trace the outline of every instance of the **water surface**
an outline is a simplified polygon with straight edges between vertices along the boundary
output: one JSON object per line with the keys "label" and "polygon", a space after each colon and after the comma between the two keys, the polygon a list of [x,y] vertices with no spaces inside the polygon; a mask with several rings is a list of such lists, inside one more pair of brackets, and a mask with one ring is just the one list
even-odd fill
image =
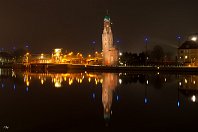
{"label": "water surface", "polygon": [[11,70],[0,69],[0,131],[7,131],[19,132],[24,131],[75,131],[124,131],[128,130],[135,131],[162,131],[191,130],[196,130],[198,114],[197,94],[198,92],[198,76],[192,73],[186,74],[168,74],[156,72],[151,72],[145,73],[140,72],[120,73],[98,73],[83,71],[84,72],[61,73],[41,73],[19,72]]}

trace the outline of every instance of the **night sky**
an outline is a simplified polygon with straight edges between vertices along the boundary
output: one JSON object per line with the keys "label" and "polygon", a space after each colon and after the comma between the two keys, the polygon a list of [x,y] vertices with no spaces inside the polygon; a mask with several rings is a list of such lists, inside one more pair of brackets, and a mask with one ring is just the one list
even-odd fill
{"label": "night sky", "polygon": [[198,13],[197,9],[198,1],[186,0],[1,0],[0,5],[0,47],[10,51],[13,47],[20,48],[28,45],[30,50],[35,53],[45,52],[50,54],[53,48],[62,48],[68,51],[78,51],[84,53],[93,52],[93,50],[101,50],[101,36],[103,28],[103,19],[106,14],[106,10],[108,9],[111,18],[115,44],[119,47],[121,51],[140,52],[145,49],[144,39],[147,35],[149,39],[148,48],[151,49],[155,45],[160,45],[168,52],[175,52],[177,45],[176,36],[180,34],[184,38],[189,34],[198,32]]}

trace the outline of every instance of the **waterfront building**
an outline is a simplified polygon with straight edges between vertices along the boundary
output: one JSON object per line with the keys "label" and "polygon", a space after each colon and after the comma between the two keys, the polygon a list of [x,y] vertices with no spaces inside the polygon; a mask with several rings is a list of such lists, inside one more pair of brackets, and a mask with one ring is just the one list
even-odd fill
{"label": "waterfront building", "polygon": [[178,52],[179,62],[184,65],[189,66],[198,66],[198,42],[197,37],[198,39],[198,34],[193,34],[195,35],[190,35],[186,41],[178,48]]}
{"label": "waterfront building", "polygon": [[55,48],[57,49],[53,49],[52,56],[52,62],[57,63],[61,63],[62,61],[63,54],[62,53],[62,48]]}
{"label": "waterfront building", "polygon": [[102,42],[103,58],[103,65],[111,66],[113,65],[117,65],[118,63],[118,50],[113,43],[113,34],[111,29],[111,25],[110,18],[107,14],[107,16],[105,16],[104,21],[104,27],[102,37]]}

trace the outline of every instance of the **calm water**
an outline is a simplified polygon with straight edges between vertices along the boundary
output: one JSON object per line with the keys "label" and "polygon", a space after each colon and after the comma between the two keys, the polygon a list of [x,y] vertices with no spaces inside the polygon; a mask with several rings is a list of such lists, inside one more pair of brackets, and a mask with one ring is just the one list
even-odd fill
{"label": "calm water", "polygon": [[26,131],[28,132],[45,131],[116,131],[130,130],[131,131],[157,131],[196,130],[198,115],[198,104],[196,99],[198,91],[198,75],[188,74],[167,74],[154,72],[148,73],[140,73],[136,72],[126,73],[91,73],[87,72],[75,73],[40,73],[18,72],[10,70],[0,69],[0,131],[17,132]]}

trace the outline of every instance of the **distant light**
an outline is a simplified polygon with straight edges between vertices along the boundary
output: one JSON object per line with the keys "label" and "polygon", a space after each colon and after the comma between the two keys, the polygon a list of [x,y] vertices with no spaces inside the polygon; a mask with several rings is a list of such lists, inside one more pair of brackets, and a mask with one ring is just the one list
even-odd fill
{"label": "distant light", "polygon": [[94,44],[96,44],[96,41],[91,42]]}
{"label": "distant light", "polygon": [[26,86],[26,92],[30,91],[29,90],[28,86],[27,88]]}
{"label": "distant light", "polygon": [[120,51],[119,55],[122,56],[123,55]]}
{"label": "distant light", "polygon": [[91,82],[91,78],[89,76],[88,81]]}
{"label": "distant light", "polygon": [[185,59],[189,58],[187,57],[189,56],[185,56]]}
{"label": "distant light", "polygon": [[16,89],[16,85],[14,83],[13,88],[15,91]]}
{"label": "distant light", "polygon": [[27,79],[26,84],[28,87],[30,83]]}
{"label": "distant light", "polygon": [[41,84],[43,85],[44,84],[44,80],[42,78],[41,80]]}
{"label": "distant light", "polygon": [[192,37],[191,40],[193,41],[197,41],[197,37]]}
{"label": "distant light", "polygon": [[56,81],[54,85],[55,85],[56,88],[60,88],[61,87],[61,83],[57,81]]}
{"label": "distant light", "polygon": [[58,48],[57,48],[53,50],[55,51],[53,52],[57,53],[61,53],[62,49]]}
{"label": "distant light", "polygon": [[180,40],[181,38],[181,36],[177,36],[177,39]]}
{"label": "distant light", "polygon": [[196,96],[194,94],[191,98],[192,102],[196,102]]}
{"label": "distant light", "polygon": [[117,94],[116,99],[118,102],[119,100],[119,96]]}
{"label": "distant light", "polygon": [[165,79],[165,83],[167,81],[166,77]]}
{"label": "distant light", "polygon": [[115,42],[120,43],[120,41],[118,40]]}
{"label": "distant light", "polygon": [[2,82],[2,88],[4,88],[4,84]]}
{"label": "distant light", "polygon": [[186,78],[185,81],[186,85],[188,82]]}
{"label": "distant light", "polygon": [[147,43],[148,42],[148,38],[145,38],[145,42]]}
{"label": "distant light", "polygon": [[3,126],[3,129],[8,130],[9,128],[9,126]]}
{"label": "distant light", "polygon": [[146,104],[148,103],[148,99],[146,97],[144,100],[145,105]]}
{"label": "distant light", "polygon": [[148,79],[146,82],[147,86],[149,83]]}
{"label": "distant light", "polygon": [[180,106],[180,101],[178,100],[177,105],[178,109]]}
{"label": "distant light", "polygon": [[179,86],[181,86],[181,82],[179,82]]}
{"label": "distant light", "polygon": [[119,79],[119,84],[122,84],[122,79]]}
{"label": "distant light", "polygon": [[42,53],[40,58],[43,59],[44,58],[44,54]]}
{"label": "distant light", "polygon": [[93,99],[95,99],[95,93],[92,94]]}

